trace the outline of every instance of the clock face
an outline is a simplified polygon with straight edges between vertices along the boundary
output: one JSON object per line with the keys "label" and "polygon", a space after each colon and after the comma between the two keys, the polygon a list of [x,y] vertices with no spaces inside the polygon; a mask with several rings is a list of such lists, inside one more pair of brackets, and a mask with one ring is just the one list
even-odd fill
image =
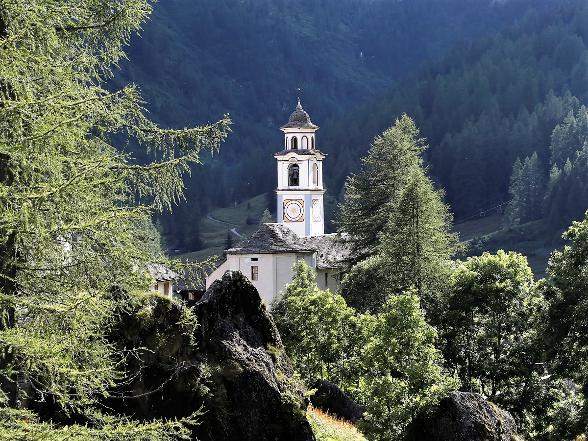
{"label": "clock face", "polygon": [[286,199],[283,204],[284,212],[284,220],[288,222],[302,222],[304,219],[304,201],[301,199]]}
{"label": "clock face", "polygon": [[313,199],[313,220],[314,222],[318,222],[322,221],[322,204],[321,204],[319,199]]}

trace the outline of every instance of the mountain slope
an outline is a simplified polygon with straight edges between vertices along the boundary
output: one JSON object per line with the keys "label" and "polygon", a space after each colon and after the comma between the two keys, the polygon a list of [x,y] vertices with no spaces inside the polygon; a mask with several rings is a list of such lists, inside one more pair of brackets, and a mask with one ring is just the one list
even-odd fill
{"label": "mountain slope", "polygon": [[[423,63],[440,57],[457,42],[472,39],[501,29],[521,16],[532,5],[545,5],[549,0],[514,0],[504,4],[486,0],[414,0],[409,2],[380,0],[171,0],[159,3],[151,23],[146,24],[142,38],[133,40],[129,53],[130,62],[123,65],[118,85],[132,80],[141,88],[154,118],[166,125],[182,126],[230,114],[234,122],[234,132],[220,154],[194,173],[187,192],[188,205],[170,218],[161,219],[171,245],[189,248],[198,247],[196,221],[212,206],[225,206],[249,196],[272,190],[275,184],[274,165],[271,154],[280,148],[281,138],[278,129],[294,106],[296,95],[301,92],[305,106],[320,125],[328,127],[369,99],[376,97],[392,80],[414,70]],[[351,169],[357,154],[345,151],[337,154],[339,162],[349,163],[335,170],[331,160],[327,170],[329,182],[340,183],[343,173]],[[324,149],[333,138],[322,137],[319,146]]]}
{"label": "mountain slope", "polygon": [[454,50],[441,61],[432,65],[419,74],[402,80],[384,94],[329,128],[323,135],[329,140],[325,149],[337,165],[338,175],[333,176],[335,188],[341,188],[346,175],[355,168],[374,136],[392,123],[393,119],[404,112],[414,117],[431,146],[428,155],[432,173],[447,192],[448,198],[458,220],[500,204],[509,199],[508,190],[512,166],[517,157],[523,158],[537,152],[547,175],[550,164],[549,144],[552,131],[579,103],[588,99],[588,8],[585,2],[560,1],[555,9],[544,12],[531,11],[522,22],[496,36],[464,44]]}

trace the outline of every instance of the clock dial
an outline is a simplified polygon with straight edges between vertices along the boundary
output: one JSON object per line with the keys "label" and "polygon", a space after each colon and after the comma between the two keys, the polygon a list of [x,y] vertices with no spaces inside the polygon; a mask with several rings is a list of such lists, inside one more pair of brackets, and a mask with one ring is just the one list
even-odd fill
{"label": "clock dial", "polygon": [[301,199],[290,200],[288,199],[284,201],[284,217],[285,221],[290,222],[302,222],[304,219],[304,201]]}

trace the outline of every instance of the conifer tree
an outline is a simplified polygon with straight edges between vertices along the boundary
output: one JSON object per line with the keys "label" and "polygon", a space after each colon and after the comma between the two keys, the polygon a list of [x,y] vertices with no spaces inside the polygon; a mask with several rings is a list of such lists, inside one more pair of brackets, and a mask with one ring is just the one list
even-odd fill
{"label": "conifer tree", "polygon": [[[117,306],[116,290],[134,295],[147,292],[152,281],[145,271],[147,263],[165,260],[151,240],[145,240],[145,228],[154,212],[169,208],[182,197],[183,178],[192,163],[197,163],[201,149],[215,150],[227,134],[229,122],[226,118],[214,124],[183,130],[162,129],[147,118],[136,86],[111,91],[105,87],[115,65],[124,55],[123,48],[152,11],[148,0],[78,0],[66,2],[0,1],[0,393],[0,433],[11,439],[71,439],[164,440],[188,435],[181,423],[144,424],[103,414],[98,405],[126,376],[120,369],[128,352],[121,352],[107,341]],[[42,402],[51,403],[53,421],[71,422],[64,426],[40,421],[34,410]],[[121,140],[131,139],[151,161],[140,164],[124,146]]]}
{"label": "conifer tree", "polygon": [[268,223],[272,223],[273,221],[273,217],[268,209],[265,209],[263,213],[262,214],[260,221],[260,225],[262,225]]}
{"label": "conifer tree", "polygon": [[425,141],[420,136],[419,131],[414,122],[408,115],[402,115],[393,126],[375,139],[367,155],[362,161],[362,166],[359,173],[350,177],[346,183],[343,203],[340,208],[340,230],[347,234],[354,253],[354,261],[359,261],[373,254],[379,249],[382,232],[389,221],[395,202],[406,185],[411,170],[422,165],[421,153],[426,149]]}
{"label": "conifer tree", "polygon": [[421,299],[426,309],[431,310],[443,289],[449,274],[451,259],[458,250],[458,236],[450,230],[452,223],[452,216],[444,202],[442,192],[435,190],[432,183],[421,168],[414,168],[409,176],[409,182],[401,194],[385,230],[382,240],[382,249],[380,254],[387,276],[387,286],[399,292],[414,288]]}
{"label": "conifer tree", "polygon": [[543,167],[536,152],[522,162],[518,159],[514,164],[509,191],[511,198],[507,207],[506,215],[507,225],[517,225],[541,218],[546,187]]}
{"label": "conifer tree", "polygon": [[[377,312],[389,296],[412,288],[416,289],[426,307],[432,307],[447,280],[446,271],[450,259],[457,250],[457,238],[450,230],[452,218],[448,208],[444,203],[442,192],[435,190],[424,169],[420,155],[425,146],[414,123],[408,116],[404,115],[396,124],[375,141],[374,146],[364,161],[364,166],[356,181],[353,177],[346,189],[345,200],[341,207],[342,229],[358,252],[359,261],[345,277],[342,287],[342,293],[351,306],[363,311]],[[358,213],[352,211],[362,204],[364,210],[369,204],[364,199],[378,206],[377,211]],[[395,169],[389,161],[392,157],[403,166]],[[382,188],[381,182],[388,182],[387,188]]]}

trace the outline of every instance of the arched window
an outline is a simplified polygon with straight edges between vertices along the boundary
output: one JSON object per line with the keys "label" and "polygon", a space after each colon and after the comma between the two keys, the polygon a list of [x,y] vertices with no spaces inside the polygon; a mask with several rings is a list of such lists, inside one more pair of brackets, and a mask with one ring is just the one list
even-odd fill
{"label": "arched window", "polygon": [[292,137],[291,142],[291,149],[295,149],[294,150],[298,149],[298,142],[297,137]]}
{"label": "arched window", "polygon": [[311,148],[314,149],[315,149],[315,139],[313,135],[311,138]]}
{"label": "arched window", "polygon": [[303,136],[302,139],[302,149],[308,149],[308,138],[305,136]]}
{"label": "arched window", "polygon": [[288,168],[288,185],[291,186],[299,186],[299,166],[296,164],[291,164]]}
{"label": "arched window", "polygon": [[317,164],[313,164],[313,184],[314,186],[318,186],[319,184],[319,168]]}

